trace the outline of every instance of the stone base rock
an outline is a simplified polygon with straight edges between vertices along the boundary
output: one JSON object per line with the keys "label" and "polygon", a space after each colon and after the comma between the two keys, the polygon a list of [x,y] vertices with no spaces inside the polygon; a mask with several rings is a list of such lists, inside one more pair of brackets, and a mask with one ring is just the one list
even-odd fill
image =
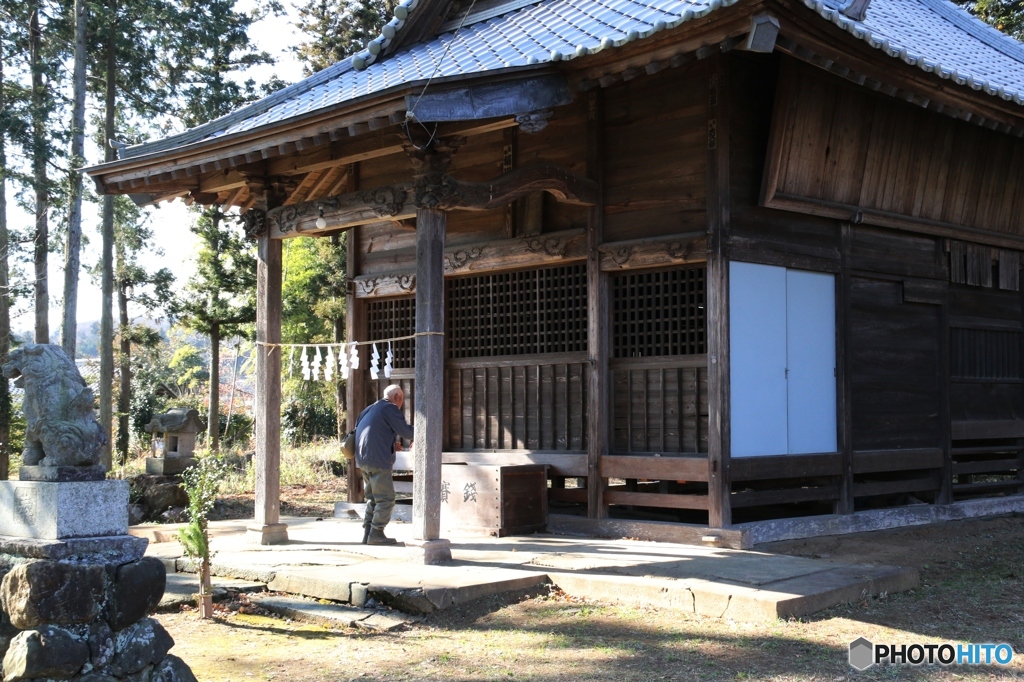
{"label": "stone base rock", "polygon": [[0,584],[0,606],[10,619],[11,623],[20,630],[28,630],[47,623],[59,625],[87,624],[99,618],[106,596],[106,578],[104,566],[95,564],[68,564],[50,561],[33,561],[19,565],[8,573]]}
{"label": "stone base rock", "polygon": [[142,559],[149,540],[124,534],[101,537],[91,537],[73,538],[61,541],[10,537],[0,535],[0,578],[4,571],[31,559],[40,559],[81,564],[100,564],[118,566]]}
{"label": "stone base rock", "polygon": [[23,465],[19,471],[19,480],[24,481],[65,482],[100,481],[105,480],[106,470],[103,465],[98,464],[91,466],[45,466],[37,465],[33,466]]}
{"label": "stone base rock", "polygon": [[144,507],[142,515],[142,520],[158,520],[161,514],[171,508],[187,507],[189,502],[187,494],[182,485],[180,476],[173,475],[156,475],[142,474],[132,478],[130,482],[134,501]]}
{"label": "stone base rock", "polygon": [[57,540],[67,538],[124,535],[127,531],[128,483],[120,480],[103,480],[99,481],[77,482],[0,481],[0,536]]}
{"label": "stone base rock", "polygon": [[[167,577],[163,563],[156,558],[132,556],[132,561],[85,563],[5,554],[12,566],[0,569],[0,680],[13,682],[196,682],[195,676],[181,659],[167,654],[175,643],[159,622],[148,617],[162,598]],[[82,558],[81,547],[57,549],[62,543],[4,538],[3,548],[9,551],[21,545],[36,555]],[[105,538],[92,539],[92,550],[115,545]],[[132,555],[123,546],[109,555],[122,559]],[[147,541],[130,537],[132,546],[143,552]],[[91,553],[94,558],[102,557],[103,553]]]}
{"label": "stone base rock", "polygon": [[150,457],[146,459],[146,473],[150,475],[155,475],[162,476],[179,474],[195,464],[197,460],[191,457]]}

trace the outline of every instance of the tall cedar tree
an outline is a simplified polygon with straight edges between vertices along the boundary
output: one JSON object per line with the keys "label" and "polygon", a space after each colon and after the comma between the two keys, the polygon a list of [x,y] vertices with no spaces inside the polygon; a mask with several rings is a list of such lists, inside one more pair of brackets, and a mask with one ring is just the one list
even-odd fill
{"label": "tall cedar tree", "polygon": [[[100,0],[92,8],[95,29],[90,46],[91,70],[95,77],[90,82],[100,85],[98,95],[102,98],[104,115],[100,138],[106,162],[116,160],[116,152],[110,141],[117,139],[117,120],[131,120],[130,113],[144,118],[169,111],[181,74],[189,65],[177,52],[191,26],[172,0]],[[102,202],[101,239],[102,244],[101,271],[102,306],[100,329],[100,422],[107,434],[112,436],[114,344],[113,311],[114,275],[115,205],[113,196],[105,195]],[[110,440],[103,450],[103,462],[109,468],[112,463]]]}
{"label": "tall cedar tree", "polygon": [[[29,68],[31,76],[31,131],[32,187],[34,194],[34,226],[33,242],[34,256],[34,310],[35,316],[34,339],[36,343],[49,343],[49,286],[48,279],[49,221],[51,186],[48,170],[56,154],[52,132],[55,127],[53,119],[57,106],[55,94],[59,89],[59,54],[52,49],[61,41],[51,39],[53,28],[42,14],[43,9],[39,1],[29,2]],[[44,30],[49,34],[44,42]]]}
{"label": "tall cedar tree", "polygon": [[249,36],[250,26],[271,13],[280,13],[282,7],[276,2],[257,3],[251,12],[236,12],[236,0],[181,0],[181,11],[189,20],[189,30],[178,47],[180,57],[188,66],[184,78],[182,122],[190,128],[227,114],[279,86],[277,82],[258,88],[253,78],[240,83],[237,76],[252,66],[275,63],[268,53],[256,50]]}
{"label": "tall cedar tree", "polygon": [[77,328],[77,304],[82,226],[83,177],[82,168],[85,164],[85,116],[87,53],[86,33],[88,25],[87,6],[85,0],[74,0],[74,50],[72,96],[73,100],[69,181],[70,202],[65,247],[65,264],[63,298],[63,318],[61,328],[61,344],[67,356],[74,358],[76,354]]}
{"label": "tall cedar tree", "polygon": [[226,216],[217,205],[203,211],[190,229],[198,236],[200,244],[195,275],[187,284],[179,304],[182,325],[209,336],[211,344],[209,424],[208,431],[208,445],[213,450],[219,449],[220,355],[220,343],[222,339],[243,334],[247,325],[255,321],[255,304],[256,264],[252,245],[244,240],[239,231],[226,224]]}
{"label": "tall cedar tree", "polygon": [[397,0],[308,0],[295,6],[298,13],[297,28],[309,38],[293,48],[304,67],[307,76],[320,71],[364,48],[368,42],[379,35],[383,25],[389,21],[397,4]]}
{"label": "tall cedar tree", "polygon": [[[10,35],[6,25],[2,29],[0,41],[0,367],[6,362],[10,349],[10,306],[13,298],[10,286],[9,269],[10,238],[7,221],[7,178],[9,174],[6,152],[6,143],[14,123],[11,110],[7,105],[7,85],[4,74],[4,67],[8,59],[8,46],[5,38]],[[8,480],[11,453],[10,440],[11,399],[8,380],[0,375],[0,480]]]}
{"label": "tall cedar tree", "polygon": [[[29,6],[17,0],[0,0],[0,364],[5,362],[11,346],[11,317],[15,303],[31,291],[31,279],[20,274],[16,257],[20,253],[19,242],[31,240],[12,230],[8,218],[7,189],[18,186],[26,188],[31,186],[31,177],[26,177],[8,157],[8,146],[29,150],[32,146],[30,91],[26,84],[18,82],[17,77],[28,72],[28,44]],[[8,478],[10,461],[13,451],[11,440],[13,415],[8,380],[0,378],[0,480]]]}
{"label": "tall cedar tree", "polygon": [[147,325],[133,322],[129,316],[129,302],[136,310],[140,308],[151,316],[170,305],[173,295],[170,290],[175,278],[169,269],[165,268],[150,272],[141,263],[146,254],[146,247],[152,236],[152,231],[141,210],[126,196],[115,197],[115,277],[117,284],[120,352],[119,359],[120,389],[118,395],[118,425],[116,449],[119,464],[127,463],[130,438],[132,394],[132,368],[131,359],[133,346],[151,347],[160,342],[160,333]]}

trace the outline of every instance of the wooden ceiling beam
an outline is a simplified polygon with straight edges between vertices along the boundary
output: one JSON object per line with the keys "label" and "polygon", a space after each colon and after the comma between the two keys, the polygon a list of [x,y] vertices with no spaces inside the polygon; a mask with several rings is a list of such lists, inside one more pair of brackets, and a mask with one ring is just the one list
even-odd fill
{"label": "wooden ceiling beam", "polygon": [[325,190],[335,184],[336,180],[345,175],[348,166],[332,167],[325,171],[319,178],[310,188],[306,195],[306,199],[316,199],[322,196],[328,196]]}
{"label": "wooden ceiling beam", "polygon": [[199,191],[206,193],[218,193],[223,191],[232,190],[246,186],[246,173],[233,168],[233,170],[215,171],[208,176],[200,179],[199,186]]}

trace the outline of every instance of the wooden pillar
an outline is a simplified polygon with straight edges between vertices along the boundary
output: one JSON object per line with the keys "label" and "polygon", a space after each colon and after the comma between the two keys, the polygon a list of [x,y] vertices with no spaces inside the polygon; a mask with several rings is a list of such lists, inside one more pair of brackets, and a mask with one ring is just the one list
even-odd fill
{"label": "wooden pillar", "polygon": [[[950,341],[949,318],[949,295],[942,301],[939,318],[939,338],[940,424],[940,444],[943,454],[943,464],[941,475],[940,487],[935,500],[937,504],[950,504],[954,501],[953,494],[953,466],[952,451],[950,377]],[[947,282],[946,287],[947,294],[949,286]],[[1022,472],[1018,471],[1018,477]]]}
{"label": "wooden pillar", "polygon": [[280,523],[280,507],[281,361],[281,348],[274,346],[264,346],[259,343],[278,344],[281,340],[282,288],[282,241],[271,239],[266,231],[258,239],[257,268],[257,323],[255,423],[256,445],[255,524],[248,529],[249,540],[261,544],[276,544],[288,541],[287,525]]}
{"label": "wooden pillar", "polygon": [[853,483],[852,426],[852,377],[848,354],[850,350],[851,305],[850,301],[851,281],[849,262],[852,239],[852,225],[843,222],[840,226],[840,240],[841,270],[838,282],[836,303],[838,339],[837,346],[837,404],[838,444],[842,459],[842,476],[840,482],[840,497],[835,507],[836,512],[842,514],[852,514],[854,510]]}
{"label": "wooden pillar", "polygon": [[[345,232],[346,248],[346,272],[347,280],[346,303],[346,326],[345,341],[366,341],[366,303],[356,297],[354,278],[360,273],[361,257],[361,227],[353,227]],[[350,371],[346,384],[346,430],[355,429],[355,422],[366,403],[366,373],[361,369],[367,366],[360,362],[360,371]],[[355,461],[351,460],[347,467],[347,487],[349,503],[361,503],[365,500],[361,474],[355,465]],[[348,168],[346,188],[350,191],[357,191],[359,164],[353,164]]]}
{"label": "wooden pillar", "polygon": [[[346,341],[366,341],[365,335],[366,329],[365,302],[356,298],[353,278],[359,273],[360,237],[361,228],[355,227],[347,231],[346,238],[347,277],[349,282],[346,297]],[[360,370],[350,371],[346,384],[347,429],[352,430],[359,415],[366,404],[366,374],[361,356]],[[353,503],[360,503],[364,501],[364,494],[362,478],[352,459],[347,469],[348,502]],[[362,346],[359,354],[364,354]]]}
{"label": "wooden pillar", "polygon": [[588,463],[587,470],[588,518],[599,519],[608,517],[608,507],[604,500],[604,492],[608,481],[600,476],[601,459],[608,454],[610,427],[608,364],[610,348],[609,275],[601,271],[599,247],[603,240],[603,132],[603,114],[600,90],[588,94],[587,129],[587,174],[589,179],[596,180],[599,185],[598,203],[590,209],[587,240],[588,328],[589,391],[588,414]]}
{"label": "wooden pillar", "polygon": [[443,256],[447,213],[435,208],[421,208],[417,211],[416,228],[416,334],[425,334],[415,338],[414,465],[413,518],[413,538],[424,551],[425,563],[436,563],[451,559],[447,541],[439,540],[442,471],[444,344],[444,269]]}
{"label": "wooden pillar", "polygon": [[729,96],[727,59],[717,52],[708,59],[707,171],[706,176],[709,243],[706,278],[709,412],[709,525],[718,528],[731,527],[730,427],[729,312],[728,236],[729,228],[729,145],[728,102]]}

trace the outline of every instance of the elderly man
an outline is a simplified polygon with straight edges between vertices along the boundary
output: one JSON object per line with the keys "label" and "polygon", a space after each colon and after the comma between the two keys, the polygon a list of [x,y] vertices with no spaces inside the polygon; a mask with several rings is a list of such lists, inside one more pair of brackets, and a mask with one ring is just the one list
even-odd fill
{"label": "elderly man", "polygon": [[413,428],[406,421],[401,410],[404,403],[404,391],[399,385],[390,385],[385,389],[383,398],[365,409],[360,415],[356,423],[356,464],[361,469],[366,499],[363,544],[376,545],[396,544],[395,540],[384,535],[384,528],[389,523],[395,503],[395,496],[392,473],[396,458],[397,438],[413,439]]}

